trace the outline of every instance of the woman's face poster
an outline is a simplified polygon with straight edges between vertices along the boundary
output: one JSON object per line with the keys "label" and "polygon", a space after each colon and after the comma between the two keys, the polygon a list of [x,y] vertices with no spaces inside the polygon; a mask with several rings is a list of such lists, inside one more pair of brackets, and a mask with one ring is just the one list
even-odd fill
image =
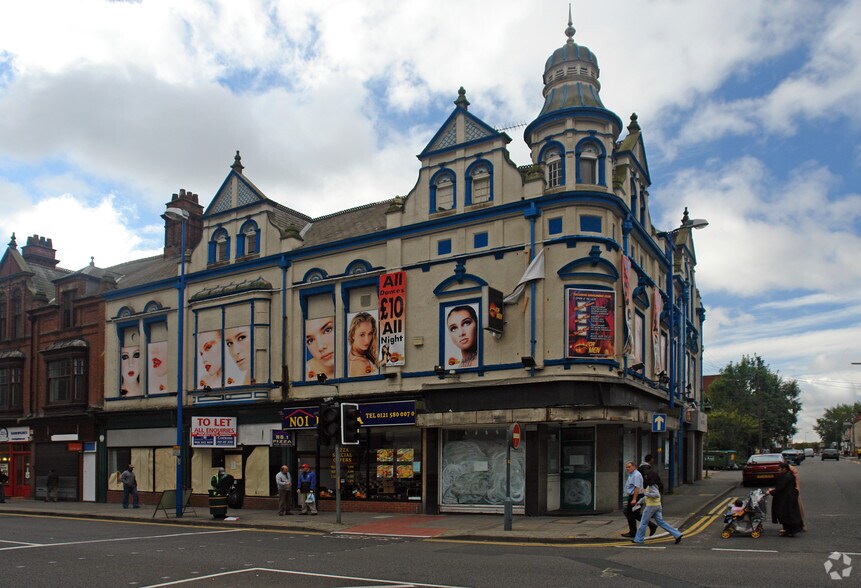
{"label": "woman's face poster", "polygon": [[447,370],[477,367],[480,340],[478,317],[480,313],[478,303],[453,305],[444,308],[443,316],[444,344],[444,352],[443,367]]}

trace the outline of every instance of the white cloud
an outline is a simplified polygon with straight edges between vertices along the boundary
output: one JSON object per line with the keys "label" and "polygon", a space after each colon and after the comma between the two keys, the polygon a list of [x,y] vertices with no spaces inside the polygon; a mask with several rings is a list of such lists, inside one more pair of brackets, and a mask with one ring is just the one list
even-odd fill
{"label": "white cloud", "polygon": [[[134,211],[117,207],[113,197],[107,197],[92,206],[86,205],[67,193],[43,200],[31,208],[17,211],[0,216],[0,232],[10,234],[17,229],[16,236],[19,247],[26,244],[26,237],[36,234],[52,240],[61,267],[74,270],[83,269],[94,256],[94,263],[99,267],[108,267],[128,260],[160,254],[163,250],[163,227],[151,225],[143,228],[131,227],[127,221],[134,216]],[[87,231],[86,227],[93,227],[98,230]],[[25,228],[26,234],[21,232],[20,228]]]}

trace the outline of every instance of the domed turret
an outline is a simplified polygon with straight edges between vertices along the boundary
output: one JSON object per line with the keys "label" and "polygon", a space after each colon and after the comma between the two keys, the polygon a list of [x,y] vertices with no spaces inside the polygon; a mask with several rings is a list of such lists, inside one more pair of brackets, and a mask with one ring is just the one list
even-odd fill
{"label": "domed turret", "polygon": [[600,71],[595,54],[589,49],[574,42],[573,37],[576,31],[573,26],[570,11],[568,25],[565,33],[568,38],[565,44],[554,52],[547,60],[543,77],[545,102],[541,114],[572,107],[604,107],[599,97],[600,85],[598,79]]}
{"label": "domed turret", "polygon": [[599,95],[601,86],[598,80],[600,72],[596,56],[590,49],[574,42],[573,37],[576,31],[573,24],[570,8],[568,26],[564,32],[568,39],[564,45],[553,52],[546,62],[543,76],[544,86],[543,93],[545,100],[541,111],[534,121],[528,125],[524,135],[528,144],[532,146],[539,137],[532,135],[546,125],[564,118],[583,118],[598,119],[609,123],[611,127],[603,131],[613,133],[616,137],[623,127],[617,115],[605,108]]}

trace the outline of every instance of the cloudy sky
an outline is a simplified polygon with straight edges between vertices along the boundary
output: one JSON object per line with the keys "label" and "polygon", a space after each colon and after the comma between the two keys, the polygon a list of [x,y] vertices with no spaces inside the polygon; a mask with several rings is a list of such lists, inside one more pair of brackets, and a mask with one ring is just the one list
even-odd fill
{"label": "cloudy sky", "polygon": [[[5,4],[0,28],[0,239],[38,234],[52,238],[63,268],[80,269],[93,257],[100,268],[162,251],[162,212],[172,193],[186,187],[208,204],[240,149],[247,176],[273,200],[315,216],[410,192],[418,173],[417,155],[452,110],[459,86],[466,87],[471,112],[498,129],[531,122],[543,106],[541,76],[546,58],[565,41],[569,2],[554,0],[413,0],[409,1],[191,0],[181,1],[33,0]],[[805,407],[797,440],[815,440],[812,426],[824,408],[861,399],[861,334],[861,146],[861,3],[848,1],[664,0],[590,0],[574,2],[575,41],[595,51],[601,68],[602,102],[625,121],[636,111],[643,130],[653,184],[650,190],[653,222],[663,231],[677,226],[684,206],[711,225],[696,234],[699,285],[706,304],[705,373],[713,373],[745,354],[759,354],[782,376],[799,380]],[[510,129],[512,159],[519,165],[530,163],[520,127]]]}

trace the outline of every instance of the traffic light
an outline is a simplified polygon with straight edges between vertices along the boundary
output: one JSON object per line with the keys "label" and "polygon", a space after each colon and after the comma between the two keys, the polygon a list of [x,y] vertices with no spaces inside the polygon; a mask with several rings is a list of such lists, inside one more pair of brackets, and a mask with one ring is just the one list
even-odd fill
{"label": "traffic light", "polygon": [[339,436],[339,414],[337,406],[333,403],[325,403],[320,405],[318,412],[317,429],[319,445],[328,445],[337,440]]}
{"label": "traffic light", "polygon": [[358,404],[354,403],[342,403],[340,407],[341,413],[341,443],[344,445],[358,445],[359,441],[362,422]]}

